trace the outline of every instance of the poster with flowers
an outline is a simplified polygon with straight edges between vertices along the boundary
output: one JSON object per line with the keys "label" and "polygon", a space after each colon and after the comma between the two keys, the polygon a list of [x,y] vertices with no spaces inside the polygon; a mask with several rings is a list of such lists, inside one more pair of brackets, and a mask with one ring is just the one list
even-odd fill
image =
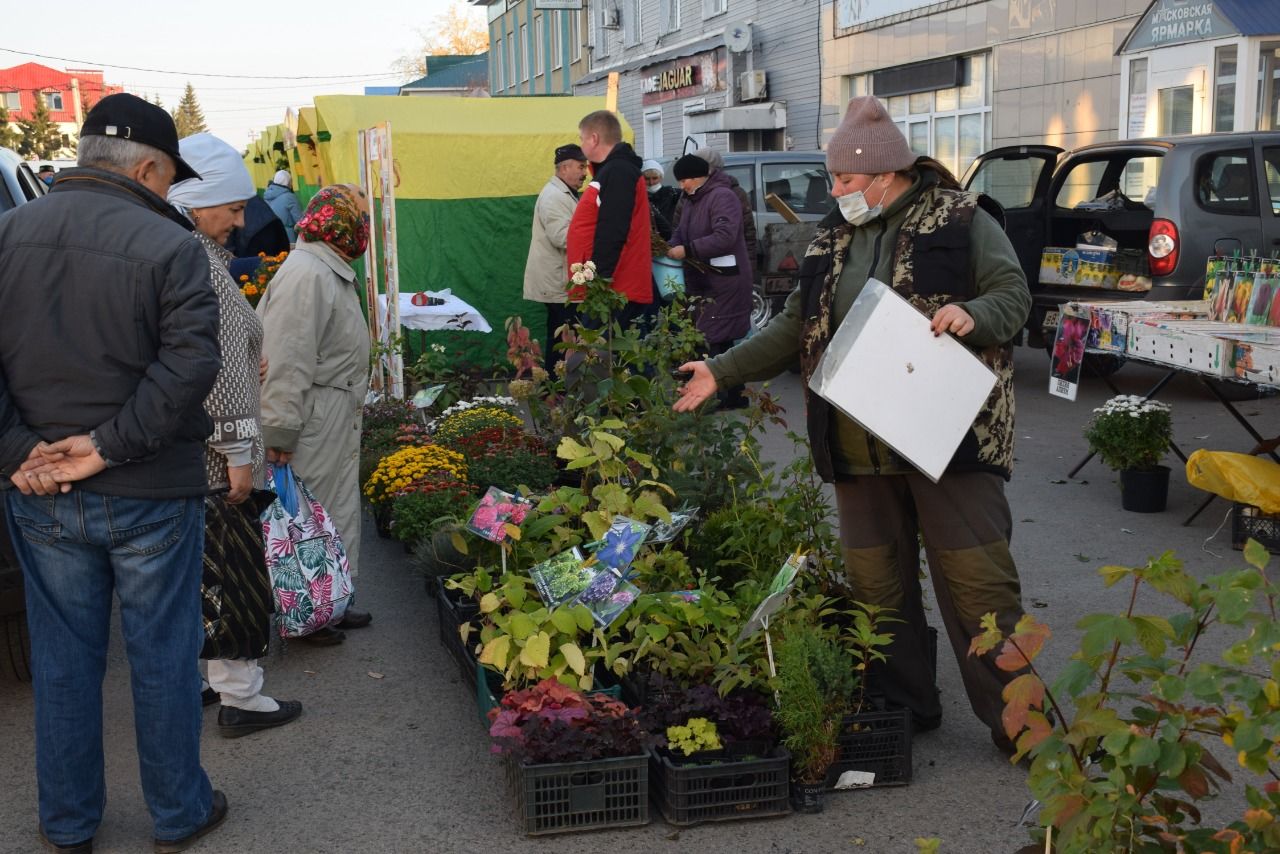
{"label": "poster with flowers", "polygon": [[1077,396],[1090,326],[1090,318],[1087,312],[1081,312],[1070,304],[1064,304],[1060,311],[1052,355],[1049,392],[1053,395],[1074,401]]}
{"label": "poster with flowers", "polygon": [[468,530],[485,539],[495,543],[503,543],[509,535],[509,526],[517,527],[522,524],[531,506],[527,500],[513,495],[496,487],[490,487],[482,498],[472,515],[467,525]]}
{"label": "poster with flowers", "polygon": [[598,571],[595,566],[586,566],[581,552],[576,546],[531,568],[530,576],[540,596],[549,609],[554,609],[560,605],[574,599],[591,584]]}

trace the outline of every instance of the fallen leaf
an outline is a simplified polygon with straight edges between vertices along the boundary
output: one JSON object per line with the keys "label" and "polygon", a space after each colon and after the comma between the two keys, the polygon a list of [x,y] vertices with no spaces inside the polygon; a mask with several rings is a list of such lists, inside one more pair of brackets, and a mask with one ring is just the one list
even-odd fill
{"label": "fallen leaf", "polygon": [[1031,601],[1032,607],[1037,608],[1048,608],[1048,603],[1042,600],[1033,598]]}
{"label": "fallen leaf", "polygon": [[316,675],[317,671],[309,670],[304,670],[303,673],[307,675]]}
{"label": "fallen leaf", "polygon": [[1123,533],[1132,535],[1134,533],[1133,530],[1126,528],[1122,528],[1121,531]]}
{"label": "fallen leaf", "polygon": [[1051,484],[1059,485],[1068,483],[1068,481],[1064,479],[1054,479],[1049,481],[1050,485]]}
{"label": "fallen leaf", "polygon": [[1204,440],[1209,438],[1209,434],[1204,434],[1206,435],[1202,435],[1194,436],[1195,439],[1200,440]]}
{"label": "fallen leaf", "polygon": [[1088,480],[1084,480],[1082,479],[1075,482],[1079,485],[1088,485],[1089,481]]}
{"label": "fallen leaf", "polygon": [[1091,562],[1092,558],[1088,556],[1081,553],[1074,553],[1073,556],[1079,561],[1083,563]]}
{"label": "fallen leaf", "polygon": [[1035,522],[1035,520],[1031,518],[1025,518],[1019,521],[1026,523],[1031,523]]}
{"label": "fallen leaf", "polygon": [[384,674],[377,672],[370,671],[366,674],[370,677],[376,679],[384,679]]}

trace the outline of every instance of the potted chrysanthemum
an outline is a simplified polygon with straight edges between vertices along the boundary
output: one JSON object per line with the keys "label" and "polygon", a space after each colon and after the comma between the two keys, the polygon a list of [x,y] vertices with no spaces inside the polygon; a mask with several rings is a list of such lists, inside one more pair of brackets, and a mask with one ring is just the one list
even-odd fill
{"label": "potted chrysanthemum", "polygon": [[1133,395],[1118,395],[1094,411],[1094,416],[1086,428],[1085,435],[1091,451],[1099,455],[1108,466],[1120,473],[1123,509],[1136,512],[1162,512],[1166,507],[1170,468],[1159,463],[1170,448],[1172,435],[1171,410],[1167,404]]}

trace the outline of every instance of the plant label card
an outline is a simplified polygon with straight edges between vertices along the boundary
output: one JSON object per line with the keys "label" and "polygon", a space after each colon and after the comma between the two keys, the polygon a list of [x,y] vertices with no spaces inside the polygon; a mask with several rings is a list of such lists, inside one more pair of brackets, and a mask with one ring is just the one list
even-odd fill
{"label": "plant label card", "polygon": [[576,546],[531,568],[529,573],[540,596],[549,609],[553,609],[575,598],[590,585],[597,573],[596,568],[584,566],[584,559],[581,552]]}
{"label": "plant label card", "polygon": [[652,544],[663,544],[672,542],[695,517],[700,508],[696,507],[686,510],[671,512],[671,520],[669,524],[660,520],[655,522],[645,543]]}
{"label": "plant label card", "polygon": [[794,586],[797,575],[806,563],[806,555],[798,549],[784,563],[772,580],[765,596],[742,629],[737,639],[739,643],[749,638],[761,630],[768,619],[782,607]]}
{"label": "plant label card", "polygon": [[[1051,359],[1049,390],[1050,394],[1072,401],[1076,400],[1079,387],[1083,361],[1089,336],[1096,334],[1094,345],[1099,346],[1102,326],[1101,321],[1094,327],[1092,314],[1071,303],[1061,306]],[[1110,337],[1110,324],[1107,328]]]}
{"label": "plant label card", "polygon": [[652,526],[620,515],[615,516],[610,528],[603,539],[587,544],[586,548],[592,550],[598,562],[617,571],[621,574],[630,564],[649,534]]}
{"label": "plant label card", "polygon": [[474,511],[467,525],[468,530],[485,539],[495,543],[502,543],[508,538],[507,525],[519,526],[524,520],[531,506],[527,500],[513,495],[495,487],[490,487],[487,491]]}
{"label": "plant label card", "polygon": [[997,376],[966,347],[950,335],[933,336],[929,319],[884,283],[869,279],[829,344],[809,384],[811,389],[890,447],[935,482],[940,478],[995,384]]}
{"label": "plant label card", "polygon": [[446,388],[446,384],[439,384],[422,389],[415,393],[411,401],[416,408],[421,409],[426,409],[433,405]]}
{"label": "plant label card", "polygon": [[601,568],[596,576],[575,600],[573,604],[580,604],[588,608],[598,626],[603,629],[607,628],[640,596],[640,590],[631,582],[621,578],[608,568]]}

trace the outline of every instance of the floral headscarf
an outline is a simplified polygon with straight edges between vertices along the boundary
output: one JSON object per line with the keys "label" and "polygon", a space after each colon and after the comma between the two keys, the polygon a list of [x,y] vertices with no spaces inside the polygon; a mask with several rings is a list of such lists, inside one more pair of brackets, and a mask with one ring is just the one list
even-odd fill
{"label": "floral headscarf", "polygon": [[369,215],[362,211],[350,187],[346,185],[331,185],[320,190],[310,201],[304,213],[295,226],[296,232],[305,242],[324,242],[348,258],[354,259],[364,254],[368,244],[369,234]]}

